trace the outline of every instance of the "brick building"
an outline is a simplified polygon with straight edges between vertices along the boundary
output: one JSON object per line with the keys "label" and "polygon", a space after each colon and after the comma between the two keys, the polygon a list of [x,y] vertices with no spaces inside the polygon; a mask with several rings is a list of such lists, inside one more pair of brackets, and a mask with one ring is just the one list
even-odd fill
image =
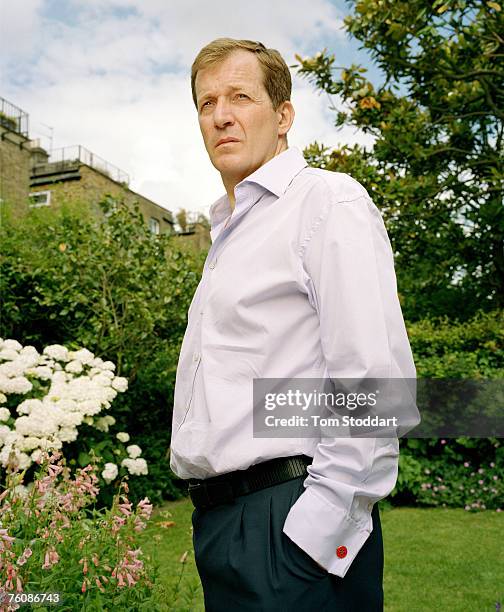
{"label": "brick building", "polygon": [[28,135],[28,114],[19,108],[0,97],[0,201],[16,203],[15,211],[26,210],[28,206],[28,195],[30,188],[31,154],[29,145],[30,141]]}
{"label": "brick building", "polygon": [[106,193],[129,205],[137,201],[141,213],[153,233],[174,233],[174,223],[172,213],[168,210],[129,188],[129,176],[119,169],[81,146],[70,147],[54,150],[51,155],[38,146],[32,146],[32,162],[30,182],[30,201],[32,206],[50,205],[56,207],[65,202],[75,202],[92,207],[98,214],[102,213],[98,203]]}
{"label": "brick building", "polygon": [[65,201],[77,202],[83,206],[89,206],[98,214],[103,214],[98,203],[107,193],[129,205],[137,202],[144,219],[153,233],[174,233],[173,213],[129,188],[129,178],[127,174],[81,146],[58,149],[49,154],[37,142],[29,139],[29,118],[26,112],[0,97],[0,202],[11,203],[14,214],[22,214],[27,211],[29,206],[48,206],[57,207]]}

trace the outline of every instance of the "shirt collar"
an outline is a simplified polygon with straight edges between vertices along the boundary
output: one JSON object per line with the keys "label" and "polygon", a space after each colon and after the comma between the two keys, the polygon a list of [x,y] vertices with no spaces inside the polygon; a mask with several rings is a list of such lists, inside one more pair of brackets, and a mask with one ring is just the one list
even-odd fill
{"label": "shirt collar", "polygon": [[[279,198],[284,194],[293,179],[307,164],[300,150],[295,147],[291,147],[274,157],[242,181],[235,186],[235,195],[237,189],[249,183],[253,183],[260,186],[269,191]],[[231,214],[231,208],[227,194],[226,193],[212,204],[209,213],[211,227],[215,227]]]}

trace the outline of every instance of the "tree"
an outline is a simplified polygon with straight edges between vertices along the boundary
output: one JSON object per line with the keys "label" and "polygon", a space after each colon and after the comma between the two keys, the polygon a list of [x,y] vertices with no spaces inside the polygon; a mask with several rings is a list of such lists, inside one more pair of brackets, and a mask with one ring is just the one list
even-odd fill
{"label": "tree", "polygon": [[383,213],[396,257],[396,266],[403,308],[408,319],[419,319],[427,315],[445,314],[467,318],[479,309],[487,310],[504,306],[504,208],[502,204],[504,111],[504,12],[497,1],[459,0],[407,0],[361,0],[353,3],[353,14],[344,19],[348,32],[360,42],[384,75],[383,83],[375,85],[368,80],[362,66],[340,67],[340,76],[335,76],[335,57],[324,51],[311,58],[297,57],[299,73],[309,78],[317,88],[341,99],[340,109],[336,109],[336,126],[352,125],[375,138],[371,152],[360,146],[341,146],[331,151],[316,142],[304,151],[311,164],[333,170],[347,172],[363,183]]}

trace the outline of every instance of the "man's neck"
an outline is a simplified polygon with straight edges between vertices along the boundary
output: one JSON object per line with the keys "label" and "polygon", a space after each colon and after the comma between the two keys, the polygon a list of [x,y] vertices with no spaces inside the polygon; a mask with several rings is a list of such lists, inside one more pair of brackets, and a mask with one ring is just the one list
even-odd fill
{"label": "man's neck", "polygon": [[[234,190],[237,184],[248,177],[240,177],[242,178],[234,177],[226,177],[221,174],[221,176],[230,204],[232,212],[235,207],[235,197]],[[274,154],[266,163],[287,149],[288,147],[287,143],[283,141],[280,141]]]}

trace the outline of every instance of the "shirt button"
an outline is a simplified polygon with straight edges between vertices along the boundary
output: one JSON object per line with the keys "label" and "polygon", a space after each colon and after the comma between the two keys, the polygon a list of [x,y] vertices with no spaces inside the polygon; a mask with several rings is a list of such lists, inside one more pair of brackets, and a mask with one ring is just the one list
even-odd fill
{"label": "shirt button", "polygon": [[339,558],[344,558],[347,554],[347,548],[344,546],[340,546],[336,549],[336,553],[338,557]]}
{"label": "shirt button", "polygon": [[214,269],[216,264],[215,260],[209,264],[209,268],[212,270]]}

